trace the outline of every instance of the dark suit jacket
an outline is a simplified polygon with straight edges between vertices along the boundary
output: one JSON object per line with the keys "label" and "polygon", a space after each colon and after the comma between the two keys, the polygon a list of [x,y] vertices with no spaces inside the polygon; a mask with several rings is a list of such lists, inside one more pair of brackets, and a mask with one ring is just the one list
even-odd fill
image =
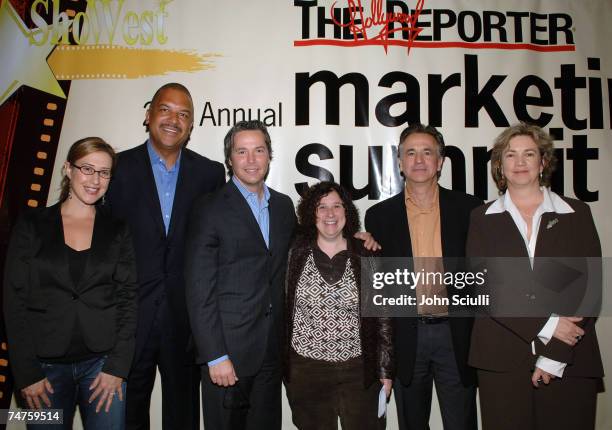
{"label": "dark suit jacket", "polygon": [[[382,257],[412,257],[412,249],[405,203],[404,190],[402,192],[369,208],[365,216],[365,228],[382,245]],[[465,257],[465,244],[468,230],[470,211],[483,203],[477,197],[446,189],[440,186],[439,193],[442,251],[443,257]],[[396,371],[398,378],[406,385],[411,383],[416,356],[417,336],[417,322],[411,318],[394,318]],[[462,382],[467,386],[475,383],[475,373],[467,364],[472,322],[471,318],[451,318],[450,323],[456,360]]]}
{"label": "dark suit jacket", "polygon": [[[538,355],[569,364],[564,371],[564,376],[603,377],[603,370],[593,318],[585,318],[582,325],[586,332],[582,340],[572,347],[554,338],[545,346],[538,340],[537,335],[547,321],[548,317],[530,318],[494,317],[496,318],[477,318],[473,330],[469,363],[477,368],[501,372],[514,370],[529,359],[534,365]],[[562,197],[576,212],[567,214],[547,213],[542,215],[535,253],[535,257],[601,257],[601,249],[598,235],[588,205],[580,201]],[[491,203],[474,210],[472,214],[467,246],[468,257],[529,257],[521,235],[508,212],[484,215]],[[531,343],[536,340],[536,355],[532,354]],[[537,271],[538,260],[534,260],[534,271]],[[524,271],[531,272],[531,267],[527,266]]]}
{"label": "dark suit jacket", "polygon": [[231,179],[219,192],[198,201],[195,205],[190,224],[187,246],[185,269],[188,310],[195,342],[199,355],[199,363],[204,364],[227,354],[231,360],[238,376],[253,376],[260,370],[268,342],[268,337],[271,332],[276,335],[279,346],[283,313],[283,289],[289,244],[294,230],[296,219],[293,204],[289,197],[270,189],[269,211],[270,219],[270,250],[266,245],[258,225],[246,201]]}
{"label": "dark suit jacket", "polygon": [[139,309],[136,342],[136,360],[142,349],[150,331],[159,303],[165,298],[168,302],[170,314],[167,323],[173,331],[174,345],[165,345],[187,361],[192,361],[193,355],[187,354],[190,332],[186,309],[183,270],[185,257],[184,246],[188,216],[194,201],[198,196],[218,189],[224,183],[224,170],[222,164],[210,160],[186,148],[182,152],[169,230],[166,234],[151,164],[146,145],[144,144],[120,153],[107,196],[107,202],[113,215],[127,222],[133,235],[138,273],[138,285]]}
{"label": "dark suit jacket", "polygon": [[76,286],[69,271],[68,254],[64,240],[60,204],[28,211],[21,216],[13,231],[6,261],[4,287],[4,313],[9,343],[10,362],[17,388],[23,388],[45,378],[37,357],[56,358],[64,356],[70,346],[73,325],[78,317],[84,343],[93,352],[109,352],[103,371],[123,378],[127,377],[133,355],[136,320],[136,271],[131,237],[126,225],[98,210],[95,220],[91,249],[81,280]]}

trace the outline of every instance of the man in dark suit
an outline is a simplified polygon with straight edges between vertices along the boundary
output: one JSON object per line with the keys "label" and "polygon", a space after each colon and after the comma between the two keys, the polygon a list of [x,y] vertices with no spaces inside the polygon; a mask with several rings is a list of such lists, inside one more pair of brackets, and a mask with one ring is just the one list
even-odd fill
{"label": "man in dark suit", "polygon": [[190,321],[202,369],[202,385],[204,420],[206,429],[260,429],[273,430],[281,428],[281,397],[280,340],[282,327],[283,287],[289,244],[296,222],[293,204],[290,198],[268,187],[265,182],[272,156],[271,139],[264,124],[259,121],[243,121],[236,124],[227,134],[224,142],[225,162],[231,178],[219,192],[198,201],[194,208],[189,228],[185,268],[187,299]]}
{"label": "man in dark suit", "polygon": [[184,265],[184,245],[188,215],[196,197],[219,188],[224,183],[224,170],[222,165],[199,155],[185,147],[193,127],[194,112],[192,99],[188,90],[180,84],[172,83],[163,86],[156,92],[146,113],[145,121],[150,137],[144,144],[119,154],[117,167],[106,198],[113,214],[127,221],[133,234],[138,272],[139,298],[135,355],[127,386],[127,429],[148,429],[150,400],[157,368],[161,374],[162,390],[162,429],[199,429],[199,369],[195,366],[193,353],[188,346],[190,333],[185,300]]}
{"label": "man in dark suit", "polygon": [[[463,257],[471,210],[483,203],[471,195],[446,189],[437,184],[444,158],[444,139],[434,127],[414,123],[401,133],[398,150],[399,166],[405,181],[405,189],[394,197],[376,204],[367,211],[365,217],[365,227],[382,246],[382,256],[389,257]],[[434,379],[445,430],[476,429],[475,373],[467,364],[470,337],[473,320],[466,318],[449,318],[449,306],[431,306],[424,305],[417,308],[417,318],[394,318],[396,371],[398,378],[394,386],[400,429],[419,430],[427,429],[431,407],[432,383]],[[452,286],[418,285],[415,291],[418,304],[423,296],[429,297],[433,295],[450,297],[451,292],[457,292]],[[425,263],[441,268],[441,260],[424,259]]]}

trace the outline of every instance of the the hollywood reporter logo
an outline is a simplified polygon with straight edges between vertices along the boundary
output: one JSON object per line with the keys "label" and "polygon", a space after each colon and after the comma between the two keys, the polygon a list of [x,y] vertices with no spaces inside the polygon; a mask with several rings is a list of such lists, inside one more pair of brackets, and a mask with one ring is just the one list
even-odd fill
{"label": "the hollywood reporter logo", "polygon": [[379,45],[387,51],[389,46],[412,48],[452,48],[526,50],[548,52],[575,51],[572,17],[565,13],[539,13],[531,11],[458,11],[450,9],[425,9],[425,0],[418,0],[413,3],[403,0],[373,0],[369,2],[358,0],[336,1],[332,3],[314,0],[294,0],[294,6],[301,9],[301,39],[294,41],[296,47],[324,45],[330,46],[353,47]]}

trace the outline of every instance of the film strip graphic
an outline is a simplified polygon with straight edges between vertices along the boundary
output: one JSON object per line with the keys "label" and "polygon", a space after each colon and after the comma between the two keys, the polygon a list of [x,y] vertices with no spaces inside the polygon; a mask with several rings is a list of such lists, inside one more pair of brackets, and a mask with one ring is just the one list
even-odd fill
{"label": "film strip graphic", "polygon": [[25,191],[24,196],[27,206],[32,207],[45,206],[47,199],[60,135],[63,116],[63,112],[65,108],[65,101],[51,101],[49,96],[49,99],[42,102],[38,109],[39,115],[36,119],[32,118],[32,123],[39,122],[38,127],[39,131],[37,138],[32,139],[30,149],[32,153],[31,161],[32,165],[30,176],[29,184],[25,183],[27,189]]}
{"label": "film strip graphic", "polygon": [[[0,349],[2,354],[2,358],[0,358],[0,370],[1,368],[0,377],[0,387],[4,387],[7,383],[7,378],[9,370],[8,367],[8,360],[6,357],[8,353],[7,350],[7,343],[4,341],[0,343]],[[0,401],[5,402],[8,397],[10,400],[10,393],[6,393],[2,390],[0,390]]]}
{"label": "film strip graphic", "polygon": [[[0,193],[0,270],[3,271],[11,228],[19,214],[28,207],[44,207],[47,202],[67,100],[22,85],[5,103],[0,106]],[[8,354],[8,348],[3,323],[0,323],[0,408],[8,408],[12,397],[13,385]],[[1,0],[0,3],[9,1],[24,22],[29,28],[33,27],[29,13],[33,0]],[[60,11],[65,11],[69,17],[74,17],[77,13],[85,10],[87,5],[85,0],[65,0],[60,2]],[[58,81],[67,98],[70,88],[70,81]],[[51,17],[51,10],[46,17],[42,10],[38,12],[50,23]]]}
{"label": "film strip graphic", "polygon": [[55,158],[49,156],[49,145],[52,141],[57,142],[61,127],[54,127],[55,121],[50,113],[57,111],[57,103],[48,102],[45,109],[47,114],[42,123],[44,127],[50,127],[49,133],[44,133],[40,135],[40,141],[36,143],[40,146],[36,152],[36,159],[33,171],[34,178],[31,182],[29,190],[32,194],[28,196],[27,205],[31,207],[37,207],[42,204],[40,197],[40,193],[43,187],[39,178],[45,180],[50,180],[48,172],[49,168],[48,163],[43,167],[37,165],[43,163],[50,158]]}
{"label": "film strip graphic", "polygon": [[[27,103],[28,112],[24,112],[25,106],[20,113],[12,151],[15,155],[14,159],[21,155],[19,162],[14,168],[23,170],[23,174],[13,173],[13,166],[9,164],[9,172],[7,183],[11,184],[6,191],[10,194],[16,192],[17,207],[34,207],[45,206],[48,197],[61,128],[65,106],[65,100],[56,100],[54,96],[33,97],[29,97],[35,103]],[[16,183],[11,180],[14,176]]]}

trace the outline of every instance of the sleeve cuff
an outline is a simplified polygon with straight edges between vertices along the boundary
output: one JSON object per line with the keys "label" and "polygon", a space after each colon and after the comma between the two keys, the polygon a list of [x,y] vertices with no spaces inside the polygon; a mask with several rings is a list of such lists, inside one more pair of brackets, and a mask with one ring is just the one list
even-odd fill
{"label": "sleeve cuff", "polygon": [[564,370],[567,364],[550,359],[543,356],[539,356],[536,362],[536,367],[537,367],[555,376],[560,378],[563,376]]}
{"label": "sleeve cuff", "polygon": [[547,345],[553,337],[555,331],[559,321],[559,317],[553,313],[541,330],[538,334],[537,337],[541,340],[544,345]]}
{"label": "sleeve cuff", "polygon": [[220,363],[229,359],[228,355],[224,355],[220,357],[207,363],[209,367]]}

